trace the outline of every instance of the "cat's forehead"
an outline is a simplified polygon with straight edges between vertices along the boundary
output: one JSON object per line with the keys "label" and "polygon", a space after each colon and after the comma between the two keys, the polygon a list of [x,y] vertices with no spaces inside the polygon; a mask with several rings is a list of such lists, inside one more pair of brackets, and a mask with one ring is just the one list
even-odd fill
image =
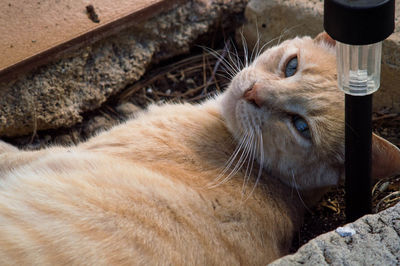
{"label": "cat's forehead", "polygon": [[315,41],[309,37],[303,37],[301,38],[297,37],[293,39],[287,40],[276,46],[270,48],[262,53],[256,61],[256,65],[261,65],[266,66],[267,70],[273,72],[278,68],[282,68],[282,66],[287,60],[289,58],[296,56],[301,60],[303,65],[311,65],[315,66],[322,65],[323,68],[334,66],[336,65],[335,56],[335,47],[330,47],[322,43]]}
{"label": "cat's forehead", "polygon": [[288,40],[286,40],[283,42],[266,50],[263,55],[270,55],[268,56],[275,55],[282,55],[289,50],[295,50],[304,47],[306,47],[312,43],[312,39],[309,37],[301,37],[303,38],[296,37],[296,38]]}

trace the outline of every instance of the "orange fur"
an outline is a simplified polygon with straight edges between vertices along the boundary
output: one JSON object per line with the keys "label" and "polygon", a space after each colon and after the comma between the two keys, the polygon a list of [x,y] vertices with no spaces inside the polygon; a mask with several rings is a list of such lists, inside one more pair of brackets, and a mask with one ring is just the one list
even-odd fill
{"label": "orange fur", "polygon": [[[265,52],[250,66],[242,70],[234,79],[226,92],[199,105],[181,104],[168,104],[150,107],[135,118],[74,147],[52,147],[38,151],[20,151],[0,141],[0,265],[53,265],[57,264],[114,265],[151,265],[155,264],[194,265],[263,265],[287,253],[293,234],[300,224],[304,207],[293,188],[300,190],[301,195],[307,197],[307,191],[322,191],[325,187],[337,184],[343,169],[343,96],[336,87],[334,49],[328,44],[308,38],[295,38]],[[217,178],[246,132],[254,132],[252,152],[256,155],[254,166],[249,170],[251,179],[246,174],[246,165],[252,161],[250,155],[244,162],[244,166],[229,179],[219,184]],[[291,130],[287,114],[296,113],[306,118],[312,130],[312,140],[308,143]],[[300,59],[298,74],[290,79],[282,77],[280,68],[285,56],[293,52],[297,53]],[[261,104],[261,108],[256,108],[244,98],[245,91],[257,82],[255,95]],[[258,174],[259,166],[263,167],[261,178],[252,193]],[[257,141],[257,132],[261,132],[264,142]],[[246,192],[242,193],[243,181],[247,179]],[[377,161],[386,161],[381,152]],[[265,153],[265,160],[261,155],[261,150]]]}

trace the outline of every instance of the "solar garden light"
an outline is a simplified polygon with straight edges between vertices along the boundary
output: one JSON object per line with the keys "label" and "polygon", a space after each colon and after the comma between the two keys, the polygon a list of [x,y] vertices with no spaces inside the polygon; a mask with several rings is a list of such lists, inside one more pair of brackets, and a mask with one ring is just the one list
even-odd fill
{"label": "solar garden light", "polygon": [[394,20],[395,0],[324,0],[324,29],[336,41],[337,57],[337,69],[338,85],[345,93],[345,184],[346,217],[348,223],[364,215],[371,212],[371,161],[372,123],[372,94],[379,89],[380,83],[381,57],[382,41],[394,31]]}

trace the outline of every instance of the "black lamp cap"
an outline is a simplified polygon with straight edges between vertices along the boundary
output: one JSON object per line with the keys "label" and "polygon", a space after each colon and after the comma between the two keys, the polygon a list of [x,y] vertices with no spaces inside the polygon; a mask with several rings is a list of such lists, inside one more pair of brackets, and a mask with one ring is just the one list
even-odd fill
{"label": "black lamp cap", "polygon": [[395,7],[395,0],[324,0],[324,29],[332,38],[340,42],[352,45],[365,45],[379,42],[385,39],[394,31]]}

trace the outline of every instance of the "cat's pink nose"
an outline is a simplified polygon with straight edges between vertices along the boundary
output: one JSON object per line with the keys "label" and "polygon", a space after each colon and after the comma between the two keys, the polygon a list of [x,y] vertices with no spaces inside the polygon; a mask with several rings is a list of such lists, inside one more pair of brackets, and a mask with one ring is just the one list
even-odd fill
{"label": "cat's pink nose", "polygon": [[243,96],[244,99],[251,104],[255,106],[260,108],[262,105],[262,101],[260,97],[257,92],[258,91],[258,87],[257,84],[255,84],[250,87],[250,88],[246,90]]}

